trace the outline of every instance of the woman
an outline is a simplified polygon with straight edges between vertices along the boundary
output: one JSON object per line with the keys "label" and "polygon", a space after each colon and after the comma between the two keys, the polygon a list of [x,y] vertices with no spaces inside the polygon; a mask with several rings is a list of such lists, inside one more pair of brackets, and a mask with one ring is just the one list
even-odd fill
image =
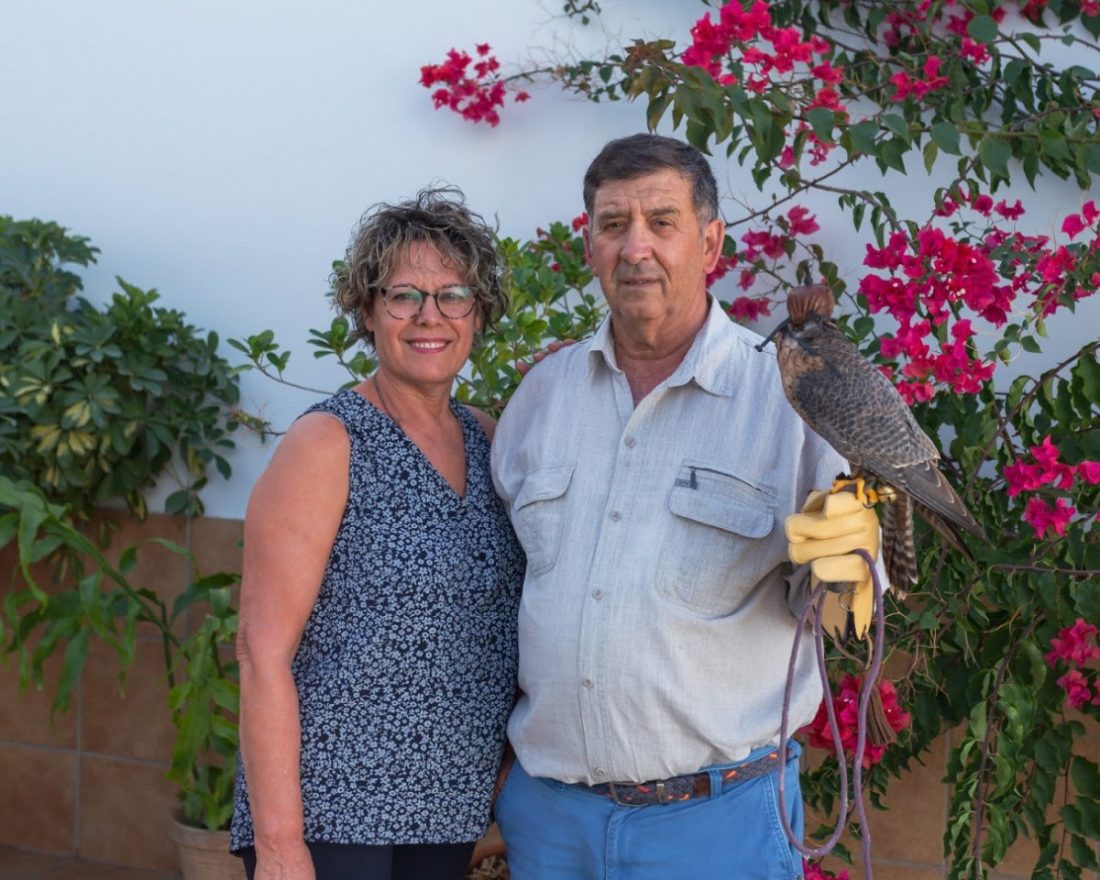
{"label": "woman", "polygon": [[250,878],[277,880],[364,878],[462,878],[475,842],[487,828],[489,805],[514,689],[516,663],[515,618],[522,578],[523,555],[492,486],[488,464],[493,420],[450,399],[451,388],[477,334],[507,306],[491,232],[454,189],[422,191],[414,201],[377,207],[366,216],[348,250],[346,270],[337,277],[336,303],[375,352],[379,366],[373,377],[313,407],[292,426],[252,493],[246,516],[238,653],[241,671],[241,754],[231,847],[243,857]]}

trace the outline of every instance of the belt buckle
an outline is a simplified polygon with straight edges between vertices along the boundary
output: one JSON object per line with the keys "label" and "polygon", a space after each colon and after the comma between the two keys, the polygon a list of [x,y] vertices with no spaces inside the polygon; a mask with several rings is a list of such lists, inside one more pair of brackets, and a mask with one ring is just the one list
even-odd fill
{"label": "belt buckle", "polygon": [[610,796],[613,802],[618,805],[627,805],[619,797],[617,784],[613,782],[608,782],[607,785]]}

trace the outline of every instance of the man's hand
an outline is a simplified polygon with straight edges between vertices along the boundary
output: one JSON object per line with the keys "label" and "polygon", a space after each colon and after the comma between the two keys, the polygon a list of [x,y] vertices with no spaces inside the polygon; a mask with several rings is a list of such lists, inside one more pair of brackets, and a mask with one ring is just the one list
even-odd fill
{"label": "man's hand", "polygon": [[841,587],[839,593],[830,588],[825,594],[822,609],[824,629],[842,641],[850,632],[862,640],[870,625],[873,611],[872,575],[864,559],[853,552],[863,548],[876,560],[879,552],[879,522],[873,507],[865,507],[852,491],[829,492],[813,491],[809,496],[800,513],[789,516],[785,524],[790,559],[795,565],[809,563],[814,579]]}

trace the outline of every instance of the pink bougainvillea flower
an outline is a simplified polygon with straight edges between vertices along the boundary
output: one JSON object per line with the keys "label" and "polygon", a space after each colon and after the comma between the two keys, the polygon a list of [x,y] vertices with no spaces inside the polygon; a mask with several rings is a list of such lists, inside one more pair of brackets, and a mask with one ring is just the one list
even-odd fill
{"label": "pink bougainvillea flower", "polygon": [[706,277],[706,284],[708,288],[717,281],[726,276],[730,269],[736,264],[738,259],[736,255],[720,255],[715,267]]}
{"label": "pink bougainvillea flower", "polygon": [[[432,100],[436,110],[446,107],[471,122],[485,122],[494,127],[500,123],[499,109],[504,104],[507,88],[497,76],[500,65],[496,58],[488,54],[491,47],[487,44],[476,44],[476,54],[482,59],[475,63],[469,54],[453,48],[448,51],[445,61],[440,64],[421,66],[420,84],[432,90]],[[526,91],[519,91],[513,96],[516,102],[527,101],[530,96]],[[468,69],[473,64],[472,72]]]}
{"label": "pink bougainvillea flower", "polygon": [[[850,755],[854,754],[857,743],[858,702],[861,678],[850,674],[842,678],[831,697],[843,748]],[[898,703],[896,691],[892,683],[884,680],[879,683],[878,688],[887,723],[896,734],[910,725],[911,717]],[[812,722],[802,729],[810,746],[830,750],[834,748],[833,740],[826,706],[823,699]],[[862,764],[866,769],[880,761],[886,750],[886,745],[866,743]]]}
{"label": "pink bougainvillea flower", "polygon": [[792,236],[812,234],[814,232],[819,231],[820,227],[816,220],[816,216],[809,213],[808,209],[802,206],[795,206],[788,212],[787,217],[789,224],[789,231]]}
{"label": "pink bougainvillea flower", "polygon": [[586,211],[571,220],[572,231],[577,232],[581,230],[589,224],[589,217]]}
{"label": "pink bougainvillea flower", "polygon": [[819,863],[803,861],[803,872],[804,880],[849,880],[849,874],[846,870],[842,870],[837,874],[827,871]]}
{"label": "pink bougainvillea flower", "polygon": [[843,67],[834,67],[827,62],[822,62],[811,68],[811,72],[815,78],[819,79],[826,83],[834,85],[840,83],[843,79]]}
{"label": "pink bougainvillea flower", "polygon": [[1052,506],[1043,499],[1037,496],[1032,496],[1028,501],[1022,518],[1033,527],[1037,536],[1041,538],[1047,535],[1050,531],[1059,536],[1064,535],[1070,521],[1077,511],[1065,498],[1059,497]]}
{"label": "pink bougainvillea flower", "polygon": [[767,298],[759,297],[750,297],[740,296],[733,301],[729,309],[729,313],[736,321],[747,322],[755,321],[762,317],[771,315],[771,303]]}
{"label": "pink bougainvillea flower", "polygon": [[1076,467],[1076,476],[1085,482],[1092,484],[1100,483],[1100,462],[1094,461],[1082,461]]}
{"label": "pink bougainvillea flower", "polygon": [[1021,202],[1018,198],[1013,206],[1009,206],[1005,200],[998,202],[994,207],[994,211],[1007,219],[1013,220],[1017,219],[1026,212]]}
{"label": "pink bougainvillea flower", "polygon": [[1086,225],[1083,221],[1080,215],[1074,214],[1066,217],[1061,228],[1063,232],[1073,238],[1085,229]]}
{"label": "pink bougainvillea flower", "polygon": [[1067,672],[1057,679],[1057,683],[1066,693],[1066,701],[1072,708],[1079,709],[1093,701],[1093,695],[1087,678],[1078,670],[1074,669]]}
{"label": "pink bougainvillea flower", "polygon": [[1017,462],[1005,466],[1002,472],[1007,484],[1007,493],[1009,497],[1015,497],[1026,491],[1034,491],[1045,483],[1041,466],[1030,464],[1023,462]]}
{"label": "pink bougainvillea flower", "polygon": [[1073,625],[1061,629],[1057,637],[1051,639],[1051,650],[1046,654],[1045,659],[1049,666],[1053,667],[1060,661],[1064,661],[1073,666],[1083,668],[1091,661],[1100,658],[1100,646],[1097,642],[1098,626],[1084,622],[1084,618],[1078,618]]}
{"label": "pink bougainvillea flower", "polygon": [[968,36],[964,36],[961,41],[960,52],[961,56],[970,60],[975,64],[980,65],[990,60],[990,54],[988,48],[985,44],[978,43]]}

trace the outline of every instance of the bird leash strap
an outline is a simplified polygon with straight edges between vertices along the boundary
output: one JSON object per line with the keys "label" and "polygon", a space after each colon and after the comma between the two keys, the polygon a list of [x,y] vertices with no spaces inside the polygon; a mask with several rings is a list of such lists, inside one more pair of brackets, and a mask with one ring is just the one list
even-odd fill
{"label": "bird leash strap", "polygon": [[[828,583],[820,582],[812,591],[810,598],[801,611],[794,638],[786,679],[779,737],[779,767],[786,766],[790,708],[796,667],[802,635],[811,614],[814,644],[817,666],[825,696],[824,702],[840,771],[840,802],[836,824],[830,838],[820,847],[807,847],[792,830],[787,814],[785,796],[785,773],[781,771],[778,778],[779,813],[786,836],[802,855],[808,858],[819,859],[834,849],[845,828],[848,811],[848,777],[842,739],[838,724],[825,662],[823,608]],[[862,789],[863,757],[867,745],[869,711],[882,664],[885,626],[882,585],[872,555],[863,549],[855,549],[870,570],[873,592],[873,613],[874,635],[869,663],[859,692],[856,747],[853,759],[852,783],[854,790],[854,807],[860,830],[863,867],[865,880],[872,880],[871,839]]]}

